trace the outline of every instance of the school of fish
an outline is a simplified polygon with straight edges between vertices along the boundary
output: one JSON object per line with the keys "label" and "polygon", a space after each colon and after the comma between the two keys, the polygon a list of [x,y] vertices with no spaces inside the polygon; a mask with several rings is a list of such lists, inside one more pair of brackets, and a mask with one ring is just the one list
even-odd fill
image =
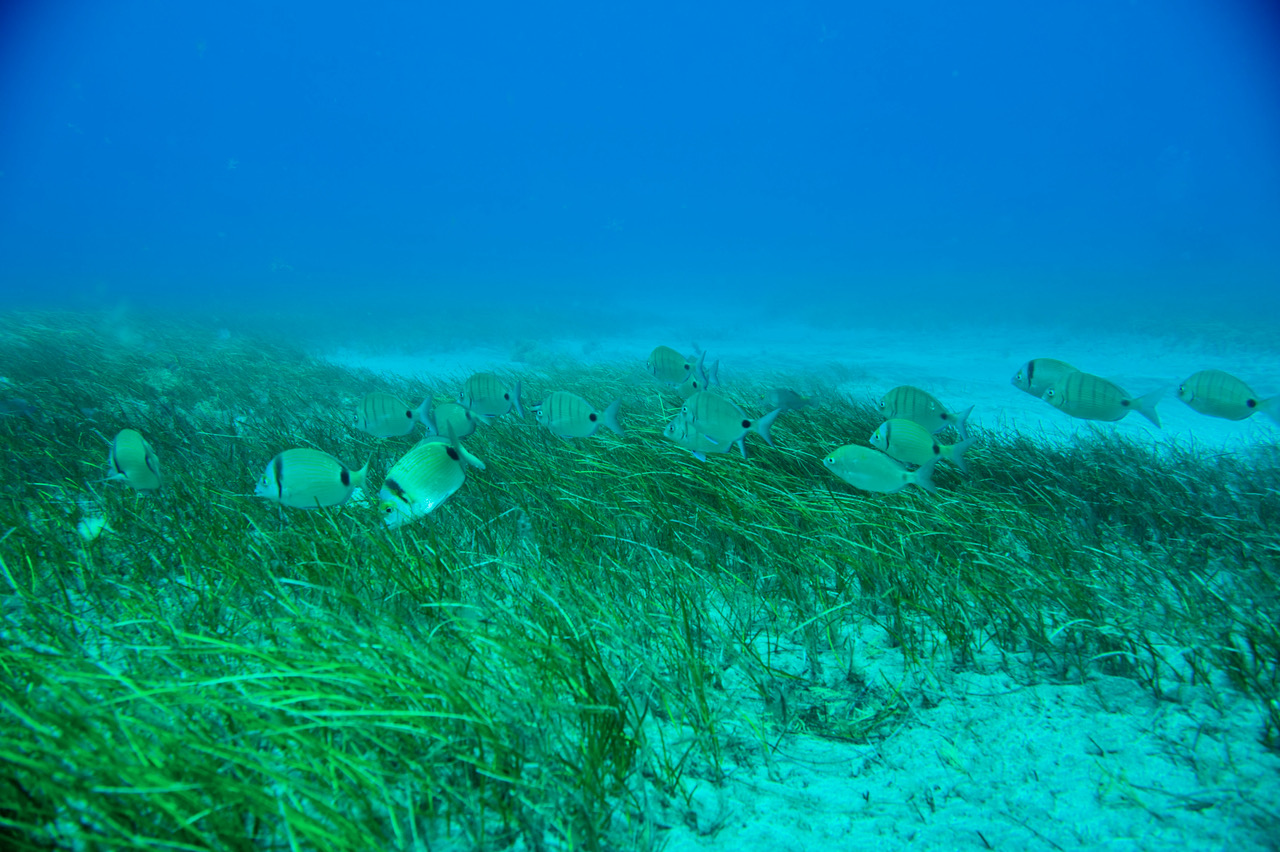
{"label": "school of fish", "polygon": [[[391,394],[371,390],[357,404],[351,424],[376,438],[404,438],[422,424],[427,435],[390,466],[378,492],[378,510],[390,530],[425,518],[465,484],[468,469],[485,470],[485,463],[461,445],[480,425],[510,414],[525,417],[521,385],[483,371],[467,378],[455,401],[433,404],[429,397],[415,407]],[[966,454],[978,439],[968,434],[967,421],[974,408],[952,409],[920,387],[898,386],[876,401],[884,420],[863,443],[834,447],[821,462],[828,471],[859,490],[889,494],[913,487],[935,493],[932,477],[938,463],[945,461],[967,474]],[[750,433],[774,447],[771,428],[780,416],[820,404],[787,388],[772,389],[759,401],[767,404],[765,412],[755,417],[713,388],[720,386],[718,360],[708,369],[704,352],[686,356],[671,347],[657,346],[644,363],[654,380],[680,397],[682,405],[663,431],[663,438],[705,462],[708,454],[729,452],[736,446],[745,459]],[[1013,376],[1010,383],[1074,418],[1115,422],[1135,411],[1159,428],[1157,405],[1170,389],[1162,386],[1136,397],[1116,383],[1053,358],[1028,360]],[[369,462],[356,469],[323,450],[303,447],[280,450],[263,469],[252,494],[293,509],[312,509],[344,505],[365,486]],[[1201,370],[1176,385],[1176,397],[1199,414],[1239,422],[1262,412],[1280,425],[1280,396],[1262,399],[1243,381],[1221,370]],[[623,438],[622,399],[613,399],[602,409],[576,393],[557,389],[530,407],[538,423],[562,441],[591,438],[603,428]],[[139,492],[155,492],[163,486],[159,457],[141,433],[126,427],[113,438],[108,454],[109,480],[123,482]],[[948,444],[937,436],[953,429],[958,439]]]}

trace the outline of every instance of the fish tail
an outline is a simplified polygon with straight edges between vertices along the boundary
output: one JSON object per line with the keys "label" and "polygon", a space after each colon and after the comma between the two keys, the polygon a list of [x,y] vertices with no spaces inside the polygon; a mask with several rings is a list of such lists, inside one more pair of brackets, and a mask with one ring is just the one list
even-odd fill
{"label": "fish tail", "polygon": [[1258,406],[1259,410],[1267,414],[1276,424],[1280,425],[1280,396],[1277,396],[1261,401]]}
{"label": "fish tail", "polygon": [[970,449],[977,440],[976,436],[965,439],[950,447],[949,459],[958,466],[962,473],[969,474],[969,467],[964,455],[966,451]]}
{"label": "fish tail", "polygon": [[699,353],[698,359],[695,365],[695,377],[700,381],[703,388],[707,388],[708,384],[707,375],[704,367],[705,357],[705,351]]}
{"label": "fish tail", "polygon": [[932,481],[932,476],[940,457],[935,456],[928,461],[915,471],[914,476],[911,481],[912,483],[931,494],[936,494],[937,490]]}
{"label": "fish tail", "polygon": [[1158,428],[1162,428],[1157,410],[1156,405],[1167,391],[1168,387],[1166,386],[1132,400],[1133,408],[1153,423]]}
{"label": "fish tail", "polygon": [[770,431],[775,420],[784,412],[784,408],[780,407],[759,419],[754,426],[756,430],[769,446],[774,446]]}
{"label": "fish tail", "polygon": [[372,459],[371,455],[362,468],[356,471],[351,472],[350,481],[352,490],[362,487],[366,478],[367,472]]}
{"label": "fish tail", "polygon": [[617,434],[624,435],[624,429],[621,424],[619,418],[621,399],[616,399],[608,406],[603,414],[603,421],[605,426]]}
{"label": "fish tail", "polygon": [[420,418],[419,418],[425,427],[427,434],[434,437],[439,435],[439,430],[434,417],[434,409],[429,406],[429,400],[424,400]]}
{"label": "fish tail", "polygon": [[517,381],[514,386],[513,400],[515,409],[519,417],[523,419],[525,415],[521,401],[521,382]]}
{"label": "fish tail", "polygon": [[448,436],[450,445],[457,454],[464,469],[468,466],[472,466],[482,470],[486,469],[485,463],[479,458],[464,448],[453,427],[452,422],[448,426]]}
{"label": "fish tail", "polygon": [[718,376],[719,360],[717,359],[713,364],[710,370],[705,375],[704,387],[718,386],[722,386]]}
{"label": "fish tail", "polygon": [[963,440],[968,438],[967,425],[967,421],[976,406],[971,405],[968,409],[960,413],[956,414],[956,426],[959,436]]}

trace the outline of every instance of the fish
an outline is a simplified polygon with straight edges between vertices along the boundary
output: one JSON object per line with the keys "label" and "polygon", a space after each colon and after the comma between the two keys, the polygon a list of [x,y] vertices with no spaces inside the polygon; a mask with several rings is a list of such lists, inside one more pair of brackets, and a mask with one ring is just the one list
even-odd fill
{"label": "fish", "polygon": [[463,391],[459,394],[458,402],[476,415],[490,418],[503,415],[514,409],[519,417],[523,417],[524,413],[520,398],[521,386],[519,380],[509,389],[497,375],[489,373],[476,373],[465,381]]}
{"label": "fish", "polygon": [[128,428],[120,430],[111,442],[108,457],[110,472],[107,479],[114,481],[123,481],[137,491],[154,491],[161,488],[162,478],[159,458],[151,446],[138,431]]}
{"label": "fish", "polygon": [[1225,372],[1217,370],[1206,370],[1195,373],[1178,386],[1177,395],[1179,399],[1194,410],[1204,415],[1235,421],[1244,420],[1259,412],[1263,412],[1280,424],[1280,396],[1261,401],[1250,387],[1241,380]]}
{"label": "fish", "polygon": [[0,416],[22,416],[35,421],[36,408],[27,399],[16,397],[10,398],[0,399]]}
{"label": "fish", "polygon": [[898,418],[911,420],[923,426],[934,434],[949,425],[955,426],[961,438],[967,438],[967,420],[973,410],[973,406],[963,412],[955,413],[947,411],[940,401],[922,389],[912,386],[901,386],[891,389],[878,403],[885,420]]}
{"label": "fish", "polygon": [[426,422],[426,413],[430,403],[429,398],[416,408],[411,408],[399,398],[391,394],[379,392],[370,392],[365,395],[357,407],[354,419],[354,426],[376,437],[398,437],[410,434],[418,422]]}
{"label": "fish", "polygon": [[425,517],[457,491],[465,481],[465,469],[470,466],[485,469],[485,463],[465,449],[454,434],[447,438],[429,437],[419,442],[394,464],[387,474],[379,493],[379,510],[387,527],[394,529]]}
{"label": "fish", "polygon": [[1020,368],[1011,379],[1011,383],[1016,387],[1038,398],[1042,398],[1045,392],[1068,374],[1079,370],[1066,362],[1050,358],[1037,358],[1029,361]]}
{"label": "fish", "polygon": [[559,391],[549,394],[540,404],[533,406],[537,421],[546,426],[551,433],[562,438],[581,438],[593,436],[602,424],[620,436],[624,431],[618,419],[621,400],[614,400],[603,413],[598,412],[584,399],[570,392]]}
{"label": "fish", "polygon": [[702,363],[705,353],[699,355],[696,359],[691,356],[687,358],[672,348],[665,346],[658,346],[650,354],[646,362],[647,367],[651,373],[659,382],[673,386],[679,386],[688,379],[702,374]]}
{"label": "fish", "polygon": [[668,425],[664,431],[664,437],[691,451],[699,460],[705,460],[705,453],[727,452],[735,443],[739,444],[743,457],[746,458],[745,435],[753,430],[773,447],[770,428],[782,411],[778,408],[756,421],[749,419],[743,410],[729,400],[707,391],[700,391],[691,396],[685,403],[680,412]]}
{"label": "fish", "polygon": [[812,397],[805,397],[793,390],[785,388],[777,388],[767,392],[764,399],[770,408],[780,408],[784,412],[798,410],[815,405]]}
{"label": "fish", "polygon": [[664,431],[664,437],[672,441],[691,452],[699,461],[706,461],[708,453],[726,452],[729,446],[704,434],[696,428],[690,420],[679,415],[670,421]]}
{"label": "fish", "polygon": [[976,437],[966,438],[953,445],[942,444],[924,427],[914,421],[903,419],[891,419],[881,424],[871,435],[870,443],[893,459],[915,465],[923,465],[936,458],[947,459],[953,462],[964,472],[968,473],[968,466],[963,454],[977,441]]}
{"label": "fish", "polygon": [[908,470],[905,465],[876,449],[854,445],[846,445],[833,450],[823,461],[824,466],[841,479],[861,490],[885,493],[897,493],[912,484],[931,493],[937,493],[932,481],[932,475],[939,457],[931,458],[914,471]]}
{"label": "fish", "polygon": [[695,373],[689,376],[685,381],[676,387],[676,392],[683,400],[687,400],[695,394],[708,389],[708,383]]}
{"label": "fish", "polygon": [[255,488],[255,495],[293,508],[310,509],[344,504],[365,481],[369,463],[354,472],[334,456],[319,450],[307,448],[296,448],[280,452],[267,465]]}
{"label": "fish", "polygon": [[703,382],[706,388],[714,386],[724,386],[718,377],[719,359],[716,360],[709,369],[702,369],[702,359],[700,356],[698,364],[699,371],[701,372]]}
{"label": "fish", "polygon": [[1067,375],[1045,392],[1043,399],[1066,414],[1080,419],[1102,421],[1118,421],[1133,411],[1137,411],[1159,428],[1161,423],[1155,407],[1167,388],[1160,388],[1141,397],[1134,398],[1117,384],[1095,375],[1078,371]]}
{"label": "fish", "polygon": [[430,435],[435,436],[448,435],[451,429],[458,440],[467,437],[474,433],[477,427],[477,420],[475,415],[461,404],[452,402],[437,404],[425,421]]}

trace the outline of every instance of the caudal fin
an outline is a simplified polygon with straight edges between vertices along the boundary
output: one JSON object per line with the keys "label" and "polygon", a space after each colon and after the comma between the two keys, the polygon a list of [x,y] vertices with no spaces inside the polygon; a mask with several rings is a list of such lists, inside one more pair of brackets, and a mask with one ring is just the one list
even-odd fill
{"label": "caudal fin", "polygon": [[352,489],[361,488],[364,484],[369,466],[372,460],[371,456],[362,468],[356,471],[350,473],[350,481]]}
{"label": "caudal fin", "polygon": [[1280,395],[1266,400],[1261,401],[1258,406],[1259,410],[1265,413],[1276,423],[1280,426]]}
{"label": "caudal fin", "polygon": [[448,426],[448,442],[457,455],[464,471],[467,466],[475,467],[481,470],[487,469],[483,461],[463,447],[453,427],[451,422]]}
{"label": "caudal fin", "polygon": [[514,386],[513,393],[513,402],[516,413],[520,418],[524,418],[524,412],[521,400],[521,382],[517,381]]}
{"label": "caudal fin", "polygon": [[962,473],[967,475],[969,472],[968,464],[963,454],[972,447],[977,440],[976,435],[975,437],[967,438],[950,447],[949,456],[950,460],[959,467]]}
{"label": "caudal fin", "polygon": [[911,480],[911,483],[932,494],[936,494],[937,490],[932,481],[932,476],[939,460],[938,455],[929,460],[915,471]]}
{"label": "caudal fin", "polygon": [[431,417],[431,398],[428,396],[413,412],[414,418],[425,426],[428,435],[433,436],[437,435],[438,431]]}
{"label": "caudal fin", "polygon": [[1157,410],[1156,405],[1167,391],[1169,387],[1165,386],[1131,401],[1133,409],[1151,421],[1158,428],[1162,428]]}
{"label": "caudal fin", "polygon": [[968,438],[967,427],[967,421],[976,406],[971,405],[969,408],[962,412],[954,414],[955,420],[955,425],[959,435],[962,440]]}
{"label": "caudal fin", "polygon": [[603,414],[603,424],[617,434],[620,435],[625,435],[624,429],[621,424],[619,418],[621,399],[615,399],[607,408]]}
{"label": "caudal fin", "polygon": [[761,418],[755,423],[754,428],[766,442],[769,446],[774,446],[770,432],[772,426],[775,420],[784,412],[784,408],[780,407]]}

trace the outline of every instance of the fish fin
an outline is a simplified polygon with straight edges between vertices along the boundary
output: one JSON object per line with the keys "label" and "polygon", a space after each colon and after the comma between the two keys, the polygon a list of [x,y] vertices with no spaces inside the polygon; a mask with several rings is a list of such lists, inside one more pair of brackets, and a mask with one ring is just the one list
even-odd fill
{"label": "fish fin", "polygon": [[619,435],[624,435],[624,430],[619,419],[621,400],[620,398],[614,400],[606,409],[603,415],[603,422],[605,426],[614,432]]}
{"label": "fish fin", "polygon": [[524,418],[524,412],[521,400],[521,382],[517,381],[514,386],[513,401],[515,409],[519,417]]}
{"label": "fish fin", "polygon": [[976,436],[965,439],[950,447],[949,459],[958,466],[962,473],[967,475],[969,472],[968,464],[964,456],[965,452],[970,449],[977,440]]}
{"label": "fish fin", "polygon": [[421,423],[425,426],[428,435],[437,435],[438,431],[431,417],[432,409],[431,399],[429,395],[413,412],[414,419]]}
{"label": "fish fin", "polygon": [[702,462],[707,462],[707,456],[703,452],[699,451],[693,451],[692,454],[696,459]]}
{"label": "fish fin", "polygon": [[932,494],[936,494],[937,490],[932,481],[932,476],[938,462],[939,458],[935,456],[919,467],[914,473],[910,481],[911,483]]}
{"label": "fish fin", "polygon": [[718,375],[719,360],[717,359],[713,364],[709,372],[706,373],[705,387],[718,386],[723,386]]}
{"label": "fish fin", "polygon": [[774,446],[770,431],[774,421],[786,410],[782,407],[779,407],[763,417],[756,422],[753,427],[758,434],[762,437],[769,446]]}
{"label": "fish fin", "polygon": [[976,406],[971,405],[968,409],[963,412],[952,415],[956,418],[955,424],[958,434],[962,440],[968,438],[967,425],[967,421]]}
{"label": "fish fin", "polygon": [[1153,423],[1157,428],[1161,428],[1158,412],[1156,410],[1156,405],[1168,390],[1170,386],[1165,386],[1140,397],[1131,400],[1133,408]]}
{"label": "fish fin", "polygon": [[1280,425],[1280,396],[1276,396],[1259,402],[1258,409],[1266,414],[1278,425]]}
{"label": "fish fin", "polygon": [[483,470],[487,469],[485,462],[473,454],[460,444],[456,444],[455,449],[459,454],[461,458],[468,465]]}
{"label": "fish fin", "polygon": [[158,480],[162,479],[159,458],[149,447],[144,456],[144,461],[147,467]]}
{"label": "fish fin", "polygon": [[713,445],[717,446],[721,443],[703,432],[702,437]]}
{"label": "fish fin", "polygon": [[701,381],[701,387],[706,388],[708,385],[707,374],[704,367],[705,357],[705,350],[699,354],[695,367],[695,377]]}
{"label": "fish fin", "polygon": [[369,466],[373,458],[372,454],[363,467],[356,471],[351,472],[350,481],[350,485],[353,492],[357,489],[362,488],[364,484]]}
{"label": "fish fin", "polygon": [[748,458],[747,450],[745,440],[745,433],[742,438],[738,439],[737,443],[738,443],[743,458],[746,459]]}
{"label": "fish fin", "polygon": [[448,442],[454,451],[458,454],[460,462],[464,469],[468,466],[476,467],[482,470],[486,469],[485,463],[480,459],[463,447],[453,427],[451,422],[448,426]]}

